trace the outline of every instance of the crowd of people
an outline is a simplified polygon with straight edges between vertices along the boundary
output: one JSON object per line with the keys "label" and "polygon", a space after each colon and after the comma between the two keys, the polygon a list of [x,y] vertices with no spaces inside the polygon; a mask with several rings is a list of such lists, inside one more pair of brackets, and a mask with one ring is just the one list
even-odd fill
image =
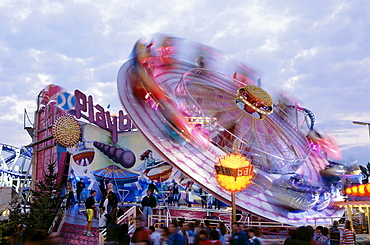
{"label": "crowd of people", "polygon": [[[98,215],[96,207],[96,190],[90,190],[90,196],[85,199],[86,215],[87,220],[84,235],[89,236],[95,236],[91,233],[91,229],[94,218],[99,218],[99,239],[102,241],[101,231],[106,230],[106,244],[116,244],[127,245],[131,243],[136,243],[142,245],[224,245],[228,243],[231,245],[255,245],[264,244],[264,240],[261,236],[259,228],[243,226],[238,223],[233,223],[230,231],[228,231],[224,223],[213,221],[213,226],[206,218],[202,223],[200,219],[188,223],[184,219],[178,220],[174,220],[166,227],[162,226],[154,228],[148,220],[148,216],[153,215],[153,210],[157,205],[157,199],[153,193],[160,193],[154,182],[149,185],[145,195],[141,200],[142,215],[136,217],[135,222],[136,231],[133,234],[129,235],[129,228],[127,220],[118,222],[119,218],[124,212],[118,206],[118,197],[114,190],[112,182],[103,180],[100,183],[100,190],[102,194],[102,198],[99,203]],[[344,229],[339,229],[339,224],[336,220],[330,228],[319,226],[314,229],[310,226],[304,226],[290,230],[290,235],[284,242],[285,245],[305,244],[316,245],[354,245],[356,239],[354,230],[351,222],[347,219]],[[178,206],[179,204],[180,190],[178,184],[176,182],[169,188],[170,192],[168,204]],[[20,225],[18,230],[14,234],[11,239],[11,244],[22,244],[21,239],[25,227]],[[188,183],[185,190],[186,194],[186,200],[189,207],[194,203],[192,183]],[[80,204],[83,200],[81,193],[86,187],[82,178],[76,184],[77,200]],[[201,189],[200,194],[203,208],[207,208],[206,196],[206,192]],[[67,191],[73,191],[73,187],[69,186],[67,182]]]}
{"label": "crowd of people", "polygon": [[331,229],[318,225],[315,230],[312,226],[302,226],[294,230],[291,230],[290,236],[285,240],[284,245],[296,245],[300,244],[305,245],[305,244],[310,245],[355,245],[356,239],[356,234],[353,228],[352,222],[346,219],[344,229],[339,229],[339,225],[338,221],[334,221]]}

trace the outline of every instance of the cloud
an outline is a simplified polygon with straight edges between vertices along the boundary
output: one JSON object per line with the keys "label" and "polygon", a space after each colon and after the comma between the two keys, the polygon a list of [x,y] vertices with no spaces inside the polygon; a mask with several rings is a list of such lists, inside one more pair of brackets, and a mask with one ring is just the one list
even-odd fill
{"label": "cloud", "polygon": [[28,143],[28,136],[23,130],[23,109],[35,110],[36,97],[43,87],[50,83],[58,84],[71,92],[77,89],[94,96],[95,101],[103,106],[110,104],[113,112],[122,109],[116,90],[116,78],[119,67],[128,57],[135,42],[141,37],[160,32],[209,45],[221,51],[230,57],[252,65],[263,72],[262,87],[271,93],[274,88],[283,88],[298,99],[300,104],[316,113],[317,129],[332,130],[347,151],[361,143],[361,147],[366,147],[366,141],[359,131],[358,126],[352,126],[352,120],[370,121],[369,98],[367,94],[370,90],[369,69],[370,61],[368,47],[370,40],[370,17],[367,12],[370,6],[368,1],[287,1],[210,1],[181,0],[177,1],[112,1],[108,2],[101,0],[93,1],[71,0],[66,2],[38,1],[0,1],[0,80],[2,87],[0,91],[0,113],[6,122],[14,121],[11,132],[18,137],[13,137],[5,123],[0,123],[0,142],[7,143],[9,139],[19,146]]}

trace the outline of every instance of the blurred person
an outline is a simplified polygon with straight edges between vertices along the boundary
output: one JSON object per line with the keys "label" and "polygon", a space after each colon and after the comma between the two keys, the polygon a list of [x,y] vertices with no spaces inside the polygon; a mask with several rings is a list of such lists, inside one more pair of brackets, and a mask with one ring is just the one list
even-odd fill
{"label": "blurred person", "polygon": [[178,232],[176,225],[172,223],[170,223],[168,228],[169,230],[169,237],[168,244],[171,245],[185,245],[184,239],[182,235]]}
{"label": "blurred person", "polygon": [[207,219],[204,220],[204,224],[205,226],[204,228],[207,232],[209,236],[212,229],[211,224],[210,226],[210,221]]}
{"label": "blurred person", "polygon": [[222,243],[220,239],[220,235],[218,231],[216,229],[212,229],[209,236],[210,240],[210,244],[215,245],[222,245]]}
{"label": "blurred person", "polygon": [[333,245],[339,245],[340,243],[340,231],[338,227],[339,226],[339,222],[338,221],[334,221],[332,227],[330,229],[330,244]]}
{"label": "blurred person", "polygon": [[143,224],[143,220],[141,217],[137,216],[135,219],[135,224],[136,228],[132,237],[131,242],[135,244],[146,244],[150,243],[150,241],[149,230],[144,227]]}
{"label": "blurred person", "polygon": [[149,234],[151,241],[151,245],[160,245],[161,239],[161,235],[158,233],[156,231],[154,227],[155,226],[149,226]]}
{"label": "blurred person", "polygon": [[109,179],[107,184],[106,185],[106,190],[109,195],[110,192],[114,192],[114,186],[111,180]]}
{"label": "blurred person", "polygon": [[169,193],[167,198],[168,206],[173,206],[173,187],[171,186],[170,185],[168,189]]}
{"label": "blurred person", "polygon": [[147,222],[148,216],[153,214],[153,208],[155,208],[157,204],[156,205],[156,200],[152,193],[150,189],[147,190],[147,195],[143,198],[141,204],[143,208],[143,213],[142,218],[145,224]]}
{"label": "blurred person", "polygon": [[284,243],[284,245],[315,245],[316,243],[313,239],[313,229],[312,229],[308,227],[302,226],[296,229],[291,231],[291,237],[286,239]]}
{"label": "blurred person", "polygon": [[[107,212],[109,215],[118,205],[118,198],[117,194],[112,191],[108,192],[107,190],[108,195],[107,198],[108,199]],[[109,224],[109,221],[108,222]]]}
{"label": "blurred person", "polygon": [[222,244],[222,245],[226,245],[226,240],[225,236],[228,232],[228,231],[224,223],[223,222],[219,222],[217,225],[216,231],[217,230],[220,236],[220,240]]}
{"label": "blurred person", "polygon": [[202,209],[203,208],[207,208],[207,192],[205,191],[201,188],[200,187],[199,191],[201,198]]}
{"label": "blurred person", "polygon": [[149,190],[154,194],[155,191],[157,195],[159,192],[159,190],[154,181],[153,179],[152,182],[149,184],[148,189]]}
{"label": "blurred person", "polygon": [[103,231],[106,227],[107,229],[107,210],[106,212],[105,207],[101,207],[99,210],[99,231]]}
{"label": "blurred person", "polygon": [[99,217],[98,215],[99,221],[99,243],[103,244],[103,236],[102,231],[107,228],[107,213],[105,208],[104,206],[100,208],[99,209]]}
{"label": "blurred person", "polygon": [[188,223],[187,224],[187,230],[189,237],[189,244],[192,245],[194,244],[195,236],[196,236],[194,227],[194,223],[190,222]]}
{"label": "blurred person", "polygon": [[17,231],[10,235],[10,236],[9,240],[10,244],[15,245],[20,245],[24,243],[23,238],[24,240],[24,234],[23,236],[25,229],[25,225],[21,224],[20,223],[17,227]]}
{"label": "blurred person", "polygon": [[36,229],[28,238],[25,244],[26,245],[43,245],[47,244],[47,234],[45,230]]}
{"label": "blurred person", "polygon": [[345,226],[342,234],[340,240],[340,244],[347,245],[354,245],[356,240],[356,234],[354,230],[352,222],[350,220],[346,220],[345,222]]}
{"label": "blurred person", "polygon": [[184,243],[185,245],[189,245],[189,235],[187,231],[188,229],[188,227],[186,223],[182,223],[181,227],[179,233],[180,231],[180,235],[181,233],[184,239]]}
{"label": "blurred person", "polygon": [[265,242],[265,240],[266,239],[262,238],[262,235],[259,228],[257,227],[253,227],[250,229],[253,229],[255,233],[255,235],[259,240],[261,243],[262,244],[266,243]]}
{"label": "blurred person", "polygon": [[81,197],[82,192],[86,187],[86,186],[83,182],[84,178],[82,176],[79,181],[76,184],[76,191],[78,203],[81,204],[83,200],[82,199],[82,195]]}
{"label": "blurred person", "polygon": [[53,232],[49,233],[49,234],[45,243],[43,243],[43,245],[47,244],[52,245],[58,245],[63,243],[63,237],[61,233],[59,232]]}
{"label": "blurred person", "polygon": [[230,244],[233,245],[246,245],[248,241],[248,237],[246,233],[242,230],[239,224],[240,223],[235,222],[232,224],[232,228],[233,232],[230,240]]}
{"label": "blurred person", "polygon": [[201,221],[199,220],[195,220],[194,225],[194,234],[195,236],[194,241],[194,245],[198,245],[199,243],[199,234],[200,230],[204,229],[203,228],[201,225]]}
{"label": "blurred person", "polygon": [[66,186],[68,198],[67,199],[67,208],[68,208],[74,205],[74,188],[71,177],[67,182],[67,185]]}
{"label": "blurred person", "polygon": [[193,185],[192,187],[193,183],[190,181],[189,181],[185,190],[186,194],[186,198],[188,205],[188,207],[192,207],[193,202],[194,204],[193,189]]}
{"label": "blurred person", "polygon": [[95,201],[94,197],[96,196],[96,192],[95,190],[91,190],[90,192],[90,196],[86,199],[85,206],[86,208],[87,222],[85,230],[84,235],[89,236],[95,236],[89,231],[91,231],[92,223],[93,222],[95,205]]}
{"label": "blurred person", "polygon": [[108,198],[108,194],[105,189],[102,193],[102,199],[100,200],[99,207],[100,208],[104,207],[106,212],[107,212],[108,208],[108,202],[109,202]]}
{"label": "blurred person", "polygon": [[202,229],[199,233],[199,245],[210,245],[211,243],[209,239],[209,236],[207,231],[203,229],[203,231]]}
{"label": "blurred person", "polygon": [[116,216],[112,223],[111,221],[107,226],[107,228],[106,245],[109,245],[118,244],[118,235],[120,231],[120,225],[118,225],[118,219]]}
{"label": "blurred person", "polygon": [[130,245],[131,239],[129,233],[128,235],[129,229],[128,224],[124,223],[120,226],[120,229],[118,235],[118,245]]}
{"label": "blurred person", "polygon": [[317,243],[319,245],[325,245],[329,244],[330,240],[329,229],[325,227],[324,226],[321,230],[321,234],[323,234],[318,238]]}
{"label": "blurred person", "polygon": [[261,241],[257,238],[255,229],[249,229],[247,232],[249,238],[247,242],[248,245],[261,245]]}
{"label": "blurred person", "polygon": [[214,208],[220,210],[221,208],[221,201],[215,197],[214,198]]}
{"label": "blurred person", "polygon": [[105,190],[106,192],[107,187],[106,186],[105,177],[102,177],[99,182],[100,186],[99,184],[99,187],[102,194]]}
{"label": "blurred person", "polygon": [[169,231],[168,227],[162,227],[161,241],[160,245],[168,245],[169,237],[170,234]]}
{"label": "blurred person", "polygon": [[178,207],[179,205],[179,188],[177,183],[174,183],[173,190],[173,201],[175,206]]}
{"label": "blurred person", "polygon": [[317,226],[315,231],[314,234],[313,239],[317,242],[320,237],[322,236],[322,232],[323,226]]}

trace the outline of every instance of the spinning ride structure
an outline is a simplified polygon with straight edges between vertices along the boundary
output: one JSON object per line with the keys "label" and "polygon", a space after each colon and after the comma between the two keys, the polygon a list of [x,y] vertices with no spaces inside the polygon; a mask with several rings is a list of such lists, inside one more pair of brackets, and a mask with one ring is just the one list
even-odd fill
{"label": "spinning ride structure", "polygon": [[20,148],[5,144],[0,143],[0,186],[12,187],[18,194],[22,188],[26,188],[30,186],[31,178],[30,170],[32,154],[32,150],[28,148],[22,147]]}
{"label": "spinning ride structure", "polygon": [[[250,159],[255,168],[253,183],[246,190],[236,194],[236,204],[238,209],[261,216],[267,219],[290,224],[297,222],[313,223],[314,218],[340,216],[344,213],[341,209],[329,206],[330,201],[334,198],[329,189],[341,187],[324,182],[319,173],[329,165],[324,147],[312,149],[313,141],[308,135],[313,132],[314,118],[311,112],[283,98],[275,103],[270,95],[259,86],[260,73],[254,68],[229,59],[211,47],[177,38],[157,35],[148,42],[142,39],[136,43],[132,53],[133,57],[123,64],[119,71],[117,80],[120,99],[126,111],[146,138],[166,159],[170,164],[177,168],[203,188],[225,202],[230,203],[230,194],[217,185],[214,172],[214,166],[219,158],[229,153],[239,153]],[[310,126],[303,126],[297,122],[306,121],[307,116],[310,120]],[[291,115],[298,111],[296,120],[292,120]],[[335,144],[329,148],[339,151]],[[323,141],[317,140],[315,146]]]}

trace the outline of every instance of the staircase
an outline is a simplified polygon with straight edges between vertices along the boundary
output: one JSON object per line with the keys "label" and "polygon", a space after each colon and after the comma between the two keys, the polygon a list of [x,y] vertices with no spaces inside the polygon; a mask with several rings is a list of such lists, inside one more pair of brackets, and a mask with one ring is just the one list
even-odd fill
{"label": "staircase", "polygon": [[85,236],[84,234],[85,226],[83,225],[64,223],[62,228],[61,231],[63,238],[63,243],[61,244],[65,244],[86,245],[94,245],[94,244],[98,245],[99,243],[99,232],[97,227],[92,227],[91,232],[94,236],[94,237]]}

